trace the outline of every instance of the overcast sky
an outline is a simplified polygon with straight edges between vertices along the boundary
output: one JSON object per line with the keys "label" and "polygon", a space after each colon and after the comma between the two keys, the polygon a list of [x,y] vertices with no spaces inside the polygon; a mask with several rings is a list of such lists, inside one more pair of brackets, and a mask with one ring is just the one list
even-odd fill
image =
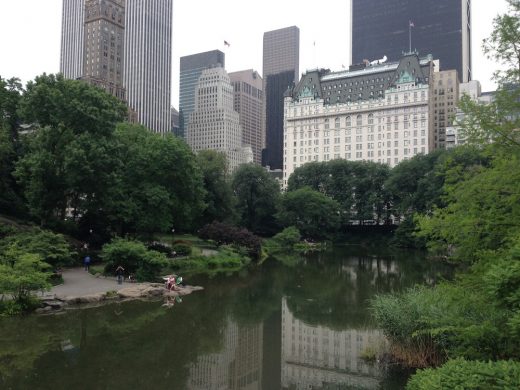
{"label": "overcast sky", "polygon": [[[319,66],[341,71],[341,65],[348,65],[349,41],[349,0],[324,0],[320,1],[300,0],[174,0],[173,31],[173,74],[172,104],[178,108],[179,57],[217,48],[226,52],[226,68],[229,72],[251,68],[262,72],[262,42],[263,32],[279,28],[295,25],[300,28],[300,72]],[[55,73],[59,71],[61,16],[61,0],[0,0],[0,76],[7,78],[15,76],[25,82],[44,72]],[[506,0],[472,0],[472,28],[473,78],[482,82],[483,92],[494,88],[491,76],[497,65],[486,59],[481,50],[482,39],[490,35],[494,16],[507,11]],[[232,45],[228,48],[223,46],[224,39]]]}

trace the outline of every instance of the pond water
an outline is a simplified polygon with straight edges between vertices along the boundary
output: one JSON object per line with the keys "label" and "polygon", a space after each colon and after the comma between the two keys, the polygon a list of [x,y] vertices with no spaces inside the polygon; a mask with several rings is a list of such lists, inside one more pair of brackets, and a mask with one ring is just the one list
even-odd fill
{"label": "pond water", "polygon": [[0,319],[0,389],[142,389],[155,388],[188,389],[401,389],[407,381],[408,373],[382,363],[369,363],[361,358],[385,347],[386,341],[371,319],[367,302],[374,294],[400,290],[418,283],[433,283],[448,271],[440,265],[427,261],[422,253],[347,246],[343,246],[327,252],[300,259],[287,257],[277,261],[270,259],[260,267],[243,271],[238,274],[212,277],[192,277],[188,282],[202,285],[206,289],[165,306],[163,301],[115,303],[96,308],[70,310],[58,315]]}

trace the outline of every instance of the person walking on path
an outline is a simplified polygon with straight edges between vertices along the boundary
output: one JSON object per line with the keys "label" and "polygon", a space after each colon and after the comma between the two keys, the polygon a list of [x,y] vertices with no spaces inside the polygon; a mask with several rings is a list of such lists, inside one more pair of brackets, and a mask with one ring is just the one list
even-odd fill
{"label": "person walking on path", "polygon": [[116,269],[115,273],[116,272],[118,284],[122,284],[123,280],[124,269],[120,264]]}
{"label": "person walking on path", "polygon": [[85,256],[84,261],[84,267],[85,271],[89,271],[89,267],[91,262],[91,260],[90,256],[86,255],[88,256]]}

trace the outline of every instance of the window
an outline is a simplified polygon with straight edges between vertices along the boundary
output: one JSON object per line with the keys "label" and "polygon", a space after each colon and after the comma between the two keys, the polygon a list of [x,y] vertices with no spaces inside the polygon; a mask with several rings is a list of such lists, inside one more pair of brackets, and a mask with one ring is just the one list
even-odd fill
{"label": "window", "polygon": [[362,124],[362,115],[358,115],[356,118],[356,124],[357,126],[361,126]]}
{"label": "window", "polygon": [[352,117],[348,116],[346,118],[346,126],[347,128],[351,127],[351,118]]}
{"label": "window", "polygon": [[340,128],[340,118],[336,118],[335,121],[335,127],[336,129]]}
{"label": "window", "polygon": [[373,114],[369,114],[368,117],[368,123],[369,125],[373,125],[374,123],[374,116]]}

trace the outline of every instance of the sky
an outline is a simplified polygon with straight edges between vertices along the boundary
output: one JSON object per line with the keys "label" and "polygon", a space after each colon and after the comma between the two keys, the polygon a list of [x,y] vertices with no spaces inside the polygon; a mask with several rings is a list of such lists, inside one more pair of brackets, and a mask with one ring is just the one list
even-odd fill
{"label": "sky", "polygon": [[[178,108],[179,57],[209,50],[220,49],[226,53],[226,70],[230,72],[247,69],[262,71],[262,42],[263,32],[294,25],[300,27],[300,73],[312,68],[321,67],[337,70],[349,65],[350,37],[349,24],[350,0],[323,0],[319,2],[308,0],[174,0],[172,64],[172,104]],[[4,78],[19,77],[24,83],[42,73],[57,73],[59,69],[62,0],[0,0],[0,76]],[[498,65],[485,58],[481,49],[481,42],[492,32],[492,20],[498,14],[507,13],[507,0],[472,0],[472,28],[473,78],[481,82],[483,91],[493,90],[495,85],[491,78]],[[230,43],[230,47],[224,46],[224,40]]]}

